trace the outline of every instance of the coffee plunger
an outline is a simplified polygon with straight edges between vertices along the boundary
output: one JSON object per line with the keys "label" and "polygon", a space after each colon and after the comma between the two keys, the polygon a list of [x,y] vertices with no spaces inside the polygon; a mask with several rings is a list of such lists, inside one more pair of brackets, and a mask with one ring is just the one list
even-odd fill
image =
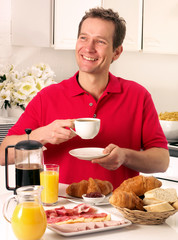
{"label": "coffee plunger", "polygon": [[[40,142],[33,140],[29,140],[29,136],[32,130],[30,129],[25,129],[25,133],[26,132],[28,136],[28,140],[21,141],[19,142],[15,145],[10,145],[6,147],[5,152],[5,164],[6,186],[7,190],[12,190],[16,191],[16,189],[22,186],[33,185],[40,185],[40,172],[42,168],[43,164],[43,146]],[[14,188],[13,188],[9,186],[8,169],[8,149],[10,148],[14,148],[15,160],[15,182],[16,184]]]}

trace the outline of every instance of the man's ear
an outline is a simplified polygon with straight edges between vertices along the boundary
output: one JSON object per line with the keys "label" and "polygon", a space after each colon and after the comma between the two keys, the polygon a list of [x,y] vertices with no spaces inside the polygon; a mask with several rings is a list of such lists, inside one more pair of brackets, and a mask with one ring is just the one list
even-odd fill
{"label": "man's ear", "polygon": [[123,50],[123,46],[121,45],[119,46],[115,49],[114,54],[112,60],[112,62],[118,59],[121,54]]}

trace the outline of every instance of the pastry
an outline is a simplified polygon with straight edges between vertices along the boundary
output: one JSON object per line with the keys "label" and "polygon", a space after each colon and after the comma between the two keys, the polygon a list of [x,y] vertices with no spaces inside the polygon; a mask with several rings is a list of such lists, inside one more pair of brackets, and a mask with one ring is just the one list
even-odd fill
{"label": "pastry", "polygon": [[105,195],[107,195],[113,191],[113,185],[108,181],[104,181],[97,179],[95,179],[95,180],[99,186],[100,190],[101,188],[101,193]]}
{"label": "pastry", "polygon": [[78,197],[82,197],[82,195],[86,193],[88,188],[88,182],[87,180],[83,180],[78,183],[73,183],[68,186],[66,190],[66,193],[71,196]]}
{"label": "pastry", "polygon": [[88,194],[92,192],[96,192],[101,193],[101,190],[98,184],[95,179],[91,178],[90,177],[88,181],[88,185],[87,194]]}
{"label": "pastry", "polygon": [[97,179],[89,178],[89,180],[83,180],[77,183],[73,183],[68,186],[66,190],[66,193],[71,196],[76,197],[82,197],[83,194],[94,192],[98,192],[102,194],[107,195],[113,191],[113,187],[111,183],[108,181],[104,181]]}
{"label": "pastry", "polygon": [[142,199],[141,199],[133,192],[128,192],[120,190],[116,190],[118,191],[114,191],[114,192],[110,198],[109,197],[109,202],[113,205],[117,207],[126,208],[130,209],[131,210],[135,210],[135,209],[139,210],[143,210],[143,203]]}
{"label": "pastry", "polygon": [[162,183],[159,180],[152,176],[147,177],[140,175],[135,177],[134,177],[126,180],[122,183],[121,184],[118,188],[114,189],[116,190],[114,191],[121,190],[128,192],[134,192],[137,196],[141,196],[145,194],[144,193],[155,188],[157,188],[161,187]]}

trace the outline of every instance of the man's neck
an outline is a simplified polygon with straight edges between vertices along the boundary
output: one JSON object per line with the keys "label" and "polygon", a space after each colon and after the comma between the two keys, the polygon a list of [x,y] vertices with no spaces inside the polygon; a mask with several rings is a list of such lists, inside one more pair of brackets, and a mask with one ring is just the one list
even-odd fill
{"label": "man's neck", "polygon": [[109,78],[108,74],[106,75],[107,74],[100,75],[102,74],[91,74],[79,71],[78,81],[80,85],[83,89],[89,93],[94,97],[96,101],[100,98],[104,91],[108,83]]}

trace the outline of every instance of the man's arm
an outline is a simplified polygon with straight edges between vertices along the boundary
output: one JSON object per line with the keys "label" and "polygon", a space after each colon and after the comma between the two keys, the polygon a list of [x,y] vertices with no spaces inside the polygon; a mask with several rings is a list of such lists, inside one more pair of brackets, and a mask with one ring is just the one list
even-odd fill
{"label": "man's arm", "polygon": [[148,173],[161,172],[165,172],[167,169],[169,165],[169,152],[167,149],[154,147],[143,151],[137,151],[129,149],[124,148],[120,148],[114,144],[110,144],[109,146],[105,148],[105,153],[109,152],[110,154],[104,158],[92,160],[92,163],[97,163],[109,170],[115,170],[121,166],[122,165],[139,172]]}
{"label": "man's arm", "polygon": [[[41,127],[32,131],[30,135],[30,140],[34,140],[38,141],[44,145],[47,143],[55,144],[59,144],[68,140],[75,136],[75,134],[68,128],[73,128],[73,120],[68,119],[70,120],[56,120],[50,124],[43,127]],[[5,163],[5,148],[9,145],[15,145],[20,141],[27,140],[27,136],[28,135],[24,134],[22,135],[18,135],[6,136],[5,138],[0,146],[0,165],[4,165]],[[14,164],[14,149],[9,149],[8,152],[8,163],[10,164]]]}

